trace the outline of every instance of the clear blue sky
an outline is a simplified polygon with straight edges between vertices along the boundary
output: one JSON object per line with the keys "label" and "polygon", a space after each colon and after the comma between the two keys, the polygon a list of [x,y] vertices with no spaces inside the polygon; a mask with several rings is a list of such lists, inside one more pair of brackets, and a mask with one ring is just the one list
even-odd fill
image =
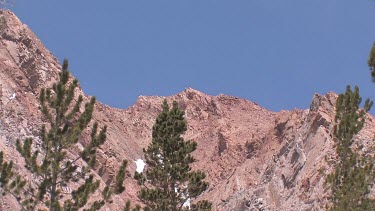
{"label": "clear blue sky", "polygon": [[171,95],[179,92],[188,86],[212,95],[223,93],[248,99],[274,111],[297,108],[308,108],[314,92],[325,93],[329,91],[342,92],[347,84],[358,84],[364,97],[375,98],[375,84],[371,83],[367,63],[368,54],[371,46],[375,39],[375,2],[368,0],[357,1],[351,0],[238,0],[234,1],[222,0],[131,0],[105,1],[71,0],[65,1],[43,0],[34,1],[26,0],[18,0],[12,9],[24,23],[29,26],[60,61],[67,57],[70,62],[70,69],[80,81],[85,93],[96,96],[100,101],[115,107],[126,108],[134,103],[139,95]]}

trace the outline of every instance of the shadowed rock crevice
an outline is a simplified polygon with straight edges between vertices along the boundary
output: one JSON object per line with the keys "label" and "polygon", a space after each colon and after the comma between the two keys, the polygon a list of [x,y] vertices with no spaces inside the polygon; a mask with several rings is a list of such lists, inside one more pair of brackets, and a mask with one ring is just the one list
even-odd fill
{"label": "shadowed rock crevice", "polygon": [[228,149],[227,145],[227,141],[222,133],[219,132],[218,135],[218,153],[220,157],[224,151]]}

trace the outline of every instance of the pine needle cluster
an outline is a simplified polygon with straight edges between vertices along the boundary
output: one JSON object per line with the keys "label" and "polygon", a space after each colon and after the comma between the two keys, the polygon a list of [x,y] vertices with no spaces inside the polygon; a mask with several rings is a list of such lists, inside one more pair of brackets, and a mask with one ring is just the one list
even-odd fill
{"label": "pine needle cluster", "polygon": [[331,210],[339,211],[352,210],[375,210],[375,201],[368,199],[369,188],[372,184],[374,179],[373,164],[373,159],[366,157],[361,157],[352,150],[353,137],[363,128],[365,121],[365,116],[373,104],[373,102],[367,99],[363,108],[360,109],[361,98],[359,94],[359,89],[356,85],[353,92],[350,87],[348,85],[345,94],[340,94],[336,103],[336,112],[334,133],[337,153],[340,161],[337,164],[333,173],[327,177],[327,182],[331,184],[332,192],[332,205]]}

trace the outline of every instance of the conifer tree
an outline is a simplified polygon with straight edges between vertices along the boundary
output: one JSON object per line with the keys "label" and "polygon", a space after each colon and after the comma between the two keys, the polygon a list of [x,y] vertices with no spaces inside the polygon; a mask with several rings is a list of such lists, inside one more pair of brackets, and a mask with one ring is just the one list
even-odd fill
{"label": "conifer tree", "polygon": [[374,43],[371,49],[368,61],[368,65],[370,69],[371,73],[372,81],[375,82],[375,43]]}
{"label": "conifer tree", "polygon": [[[146,162],[146,169],[144,173],[135,173],[135,177],[142,186],[143,186],[138,195],[139,199],[146,205],[145,210],[164,211],[171,211],[184,210],[188,209],[186,205],[193,199],[197,197],[208,188],[209,184],[203,180],[206,178],[204,173],[200,171],[192,171],[190,166],[195,160],[191,154],[197,147],[197,143],[189,140],[185,141],[181,135],[187,130],[187,125],[184,116],[184,112],[180,110],[177,102],[173,102],[173,107],[170,109],[165,99],[162,105],[162,111],[158,116],[152,130],[152,141],[148,147],[144,150]],[[211,210],[211,203],[207,201],[200,201],[196,204],[190,206],[195,210]]]}
{"label": "conifer tree", "polygon": [[348,85],[345,94],[340,94],[336,103],[336,112],[334,134],[336,149],[339,159],[334,172],[328,176],[327,181],[331,184],[332,192],[332,205],[331,210],[339,211],[352,210],[375,210],[374,201],[369,199],[367,195],[369,192],[369,187],[372,183],[374,178],[373,165],[373,159],[366,157],[359,157],[356,153],[352,151],[351,147],[354,135],[358,134],[364,124],[366,114],[373,104],[373,102],[367,99],[363,108],[360,109],[361,98],[359,94],[359,88],[356,86],[353,92]]}
{"label": "conifer tree", "polygon": [[[47,209],[51,211],[57,211],[61,210],[74,211],[84,208],[91,211],[100,209],[106,202],[110,202],[111,192],[120,193],[124,191],[122,184],[125,178],[125,170],[127,162],[123,162],[120,168],[120,174],[116,176],[116,181],[114,185],[105,187],[102,191],[102,198],[94,202],[90,205],[87,204],[91,194],[95,192],[100,186],[99,180],[95,180],[91,168],[95,165],[97,148],[101,146],[106,140],[106,125],[101,130],[96,122],[93,124],[91,132],[91,139],[81,152],[75,158],[69,159],[68,154],[72,147],[77,144],[82,133],[88,126],[92,118],[95,102],[95,97],[91,98],[90,102],[86,103],[82,112],[80,110],[83,99],[81,95],[77,97],[74,96],[78,83],[77,79],[71,80],[70,74],[68,70],[68,63],[65,59],[60,76],[60,80],[50,88],[41,90],[40,97],[41,109],[47,124],[43,125],[40,132],[41,145],[38,149],[34,144],[32,138],[28,138],[22,143],[17,140],[17,149],[24,159],[26,164],[26,167],[37,179],[26,186],[24,181],[17,181],[18,176],[11,179],[11,167],[12,163],[4,163],[2,160],[0,170],[4,170],[7,174],[1,174],[1,178],[4,178],[2,184],[8,184],[7,180],[13,180],[8,187],[17,190],[10,193],[15,192],[23,210]],[[69,194],[64,194],[61,189],[73,183],[81,184],[78,188],[74,190]],[[81,165],[82,161],[86,161],[88,165]]]}

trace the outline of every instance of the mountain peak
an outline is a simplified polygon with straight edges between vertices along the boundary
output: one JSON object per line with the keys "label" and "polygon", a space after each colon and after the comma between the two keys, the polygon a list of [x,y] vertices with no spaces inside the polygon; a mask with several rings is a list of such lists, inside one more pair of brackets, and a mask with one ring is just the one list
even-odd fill
{"label": "mountain peak", "polygon": [[18,80],[14,82],[22,87],[26,87],[30,91],[37,92],[42,87],[51,84],[57,80],[58,73],[61,67],[57,60],[45,47],[42,43],[30,29],[18,19],[15,14],[8,10],[0,10],[0,42],[1,46],[0,51],[0,67],[6,68],[9,70],[4,74],[11,75]]}
{"label": "mountain peak", "polygon": [[189,87],[185,88],[182,92],[183,93],[191,93],[204,94],[204,93],[191,87]]}
{"label": "mountain peak", "polygon": [[[193,155],[197,160],[191,168],[204,171],[211,186],[200,199],[212,200],[214,210],[248,210],[252,209],[263,210],[267,209],[274,210],[323,210],[329,198],[325,184],[325,179],[335,168],[330,163],[337,162],[333,138],[336,94],[331,92],[324,95],[314,94],[310,109],[276,112],[272,112],[248,100],[223,94],[212,96],[189,87],[172,96],[140,96],[135,104],[126,110],[117,109],[98,103],[95,108],[93,118],[101,126],[107,125],[107,142],[98,150],[96,176],[104,184],[111,184],[115,178],[115,173],[123,159],[136,161],[142,158],[144,149],[152,139],[152,130],[155,120],[161,109],[161,103],[166,98],[170,104],[175,99],[184,111],[188,126],[184,139],[197,141],[198,146]],[[44,46],[31,30],[11,12],[7,10],[0,10],[0,150],[5,152],[4,160],[13,160],[18,171],[24,175],[26,180],[32,182],[33,178],[24,167],[23,161],[15,148],[16,140],[31,137],[38,142],[40,128],[43,123],[42,115],[39,109],[39,100],[36,94],[41,88],[49,87],[57,78],[61,67],[57,60]],[[126,198],[137,203],[138,184],[131,176],[136,170],[135,163],[131,162],[127,171],[126,190],[120,197],[115,197],[113,203],[105,205],[107,210],[121,210]],[[361,145],[363,140],[368,140],[362,149],[375,149],[372,141],[375,125],[375,120],[369,115],[364,128],[357,137]],[[17,210],[16,202],[4,197],[0,199],[0,207],[6,210]],[[85,145],[90,138],[89,129],[80,139],[77,148],[68,153],[76,157],[80,144]]]}

